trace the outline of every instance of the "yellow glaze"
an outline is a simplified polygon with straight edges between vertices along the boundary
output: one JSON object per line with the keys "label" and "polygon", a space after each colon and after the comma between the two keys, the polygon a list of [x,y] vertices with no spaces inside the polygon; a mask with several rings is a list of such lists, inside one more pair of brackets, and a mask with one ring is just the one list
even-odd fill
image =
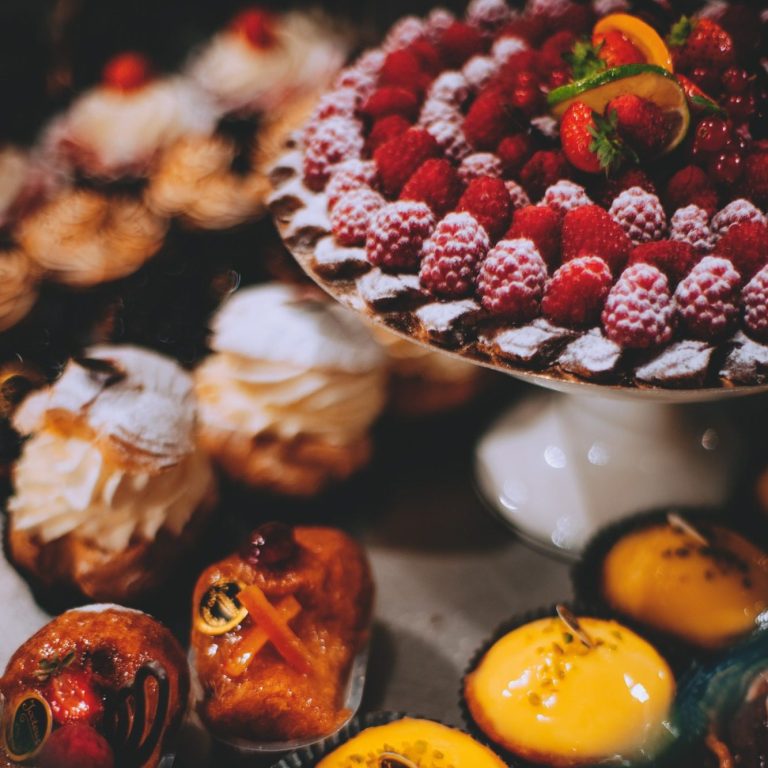
{"label": "yellow glaze", "polygon": [[768,555],[741,536],[724,528],[716,527],[706,530],[711,546],[704,546],[691,536],[666,524],[659,524],[627,534],[610,550],[603,564],[603,592],[608,603],[617,610],[648,625],[703,648],[720,648],[753,629],[757,615],[768,608]]}
{"label": "yellow glaze", "polygon": [[664,41],[652,27],[637,17],[627,14],[617,13],[605,16],[597,22],[593,30],[593,37],[614,30],[623,34],[642,54],[648,63],[655,64],[671,72],[673,71],[673,63],[671,54]]}
{"label": "yellow glaze", "polygon": [[652,646],[637,635],[616,622],[587,618],[579,621],[594,643],[589,649],[557,618],[545,618],[516,629],[495,643],[466,681],[465,696],[474,720],[492,740],[521,757],[552,766],[580,766],[622,758],[632,759],[656,753],[669,735],[668,718],[674,695],[674,679],[669,667]]}
{"label": "yellow glaze", "polygon": [[[366,729],[320,761],[316,768],[379,768],[383,764],[405,768],[415,764],[418,768],[505,768],[505,763],[487,748],[462,732],[428,720],[405,718],[389,724]],[[394,758],[401,758],[400,763]]]}

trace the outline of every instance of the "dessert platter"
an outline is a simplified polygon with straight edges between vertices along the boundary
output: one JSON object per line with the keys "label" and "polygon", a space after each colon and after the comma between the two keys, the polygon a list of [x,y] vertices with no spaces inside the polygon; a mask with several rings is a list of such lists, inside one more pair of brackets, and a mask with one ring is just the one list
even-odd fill
{"label": "dessert platter", "polygon": [[[694,6],[683,18],[664,3],[472,0],[461,16],[443,8],[398,20],[380,44],[340,67],[363,38],[327,12],[241,6],[210,11],[172,68],[150,44],[103,53],[86,85],[59,38],[45,98],[56,103],[29,147],[0,149],[0,257],[9,269],[0,308],[0,421],[3,553],[0,557],[0,768],[756,768],[768,764],[768,460],[762,399],[740,400],[768,390],[768,151],[763,121],[768,107],[768,17],[747,4]],[[65,3],[47,28],[90,23]],[[571,557],[571,567],[522,543],[525,539]],[[514,379],[562,392],[538,396]],[[179,27],[194,27],[194,8]]]}

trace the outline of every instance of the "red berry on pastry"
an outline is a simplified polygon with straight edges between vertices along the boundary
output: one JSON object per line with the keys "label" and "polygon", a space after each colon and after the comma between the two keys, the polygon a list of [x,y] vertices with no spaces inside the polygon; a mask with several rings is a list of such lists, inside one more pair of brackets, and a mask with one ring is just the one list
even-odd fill
{"label": "red berry on pastry", "polygon": [[420,94],[425,91],[430,81],[430,76],[423,71],[420,59],[412,52],[408,50],[398,50],[388,54],[383,64],[379,77],[380,86],[390,86],[404,88]]}
{"label": "red berry on pastry", "polygon": [[382,190],[389,196],[397,196],[408,180],[425,161],[439,154],[439,148],[434,138],[426,131],[413,127],[400,136],[388,141],[377,149],[374,155]]}
{"label": "red berry on pastry", "polygon": [[607,337],[623,347],[641,349],[654,347],[668,342],[673,335],[674,309],[666,276],[656,268],[650,265],[640,263],[627,267],[609,293],[602,315],[603,328]]}
{"label": "red berry on pastry", "polygon": [[472,104],[463,122],[463,131],[469,143],[478,150],[494,150],[506,136],[515,130],[514,114],[500,89],[492,88],[481,93]]}
{"label": "red berry on pastry", "polygon": [[690,273],[679,283],[674,295],[674,299],[678,314],[687,330],[696,338],[707,340],[718,340],[723,338],[734,326],[738,317],[738,306],[741,277],[729,260],[713,256],[707,256],[694,266]]}
{"label": "red berry on pastry", "polygon": [[488,234],[472,215],[465,212],[449,213],[437,226],[431,237],[424,243],[420,273],[420,280],[423,286],[438,296],[459,298],[472,292],[479,264],[485,257],[490,245]]}
{"label": "red berry on pastry", "polygon": [[561,179],[570,178],[572,174],[572,169],[562,152],[550,150],[541,150],[534,153],[530,159],[524,165],[520,173],[520,182],[532,199],[538,201],[544,193],[547,188]]}
{"label": "red berry on pastry", "polygon": [[103,701],[96,690],[91,675],[85,671],[70,667],[71,660],[59,663],[42,661],[41,666],[41,676],[47,676],[44,692],[45,697],[50,706],[54,721],[59,724],[78,722],[96,723],[101,719],[104,709]]}
{"label": "red berry on pastry", "polygon": [[505,183],[501,179],[488,176],[484,176],[471,181],[458,203],[457,210],[469,212],[485,229],[494,242],[507,230],[512,212],[512,207]]}
{"label": "red berry on pastry", "polygon": [[242,34],[250,44],[259,49],[265,49],[274,45],[276,39],[275,28],[275,20],[271,13],[261,8],[248,8],[237,15],[230,25],[233,30]]}
{"label": "red berry on pastry", "polygon": [[369,227],[366,245],[367,258],[373,264],[385,270],[416,270],[419,265],[423,245],[435,228],[436,220],[431,210],[425,203],[412,201],[399,201],[385,206],[373,217]]}
{"label": "red berry on pastry", "polygon": [[768,267],[763,267],[747,284],[742,293],[742,301],[744,308],[744,323],[749,333],[756,338],[768,342]]}
{"label": "red berry on pastry", "polygon": [[675,62],[675,68],[690,72],[697,68],[701,68],[708,72],[721,72],[735,61],[735,51],[732,38],[720,25],[708,18],[695,18],[682,17],[672,28],[668,39]]}
{"label": "red berry on pastry", "polygon": [[564,262],[582,256],[598,256],[606,262],[614,275],[618,275],[623,269],[627,261],[632,244],[629,238],[620,225],[600,206],[591,205],[577,208],[567,213],[563,220],[561,240],[562,258]]}
{"label": "red berry on pastry", "polygon": [[411,123],[400,114],[393,114],[378,119],[374,123],[366,140],[365,148],[367,153],[372,155],[379,147],[389,141],[402,135],[411,127]]}
{"label": "red berry on pastry", "polygon": [[144,54],[134,51],[129,51],[117,55],[111,58],[104,67],[102,74],[102,82],[109,87],[126,92],[137,90],[147,83],[151,77],[151,66],[148,59]]}
{"label": "red berry on pastry", "polygon": [[400,87],[387,86],[378,89],[368,98],[361,108],[363,114],[375,120],[391,115],[398,115],[409,120],[414,120],[418,114],[419,108],[419,98],[412,90]]}
{"label": "red berry on pastry", "polygon": [[592,204],[591,200],[582,186],[565,178],[547,188],[542,199],[541,203],[552,208],[562,216],[569,211],[579,207]]}
{"label": "red berry on pastry", "polygon": [[675,211],[670,222],[670,239],[686,243],[692,246],[698,255],[707,255],[713,250],[715,243],[715,236],[709,224],[710,218],[709,213],[695,205],[690,205]]}
{"label": "red berry on pastry", "polygon": [[514,212],[512,224],[504,239],[516,239],[521,238],[530,239],[536,246],[541,256],[550,268],[555,267],[560,261],[560,238],[561,218],[556,210],[544,205],[529,205],[519,209]]}
{"label": "red berry on pastry", "polygon": [[638,187],[633,187],[626,190],[616,197],[611,205],[609,213],[622,227],[634,244],[661,239],[665,235],[667,228],[667,220],[665,212],[657,196]]}
{"label": "red berry on pastry", "polygon": [[686,242],[671,239],[642,243],[634,247],[630,254],[628,264],[644,263],[653,265],[667,276],[672,286],[677,285],[690,271],[700,258],[693,246]]}
{"label": "red berry on pastry", "polygon": [[598,322],[606,299],[610,291],[613,280],[609,267],[601,258],[593,256],[584,256],[572,260],[562,265],[548,281],[542,303],[542,314],[555,324],[570,327],[587,327]]}
{"label": "red berry on pastry", "polygon": [[261,525],[251,533],[243,553],[244,560],[254,567],[268,566],[273,567],[285,565],[295,554],[297,550],[297,545],[292,527],[281,522],[269,522]]}
{"label": "red berry on pastry", "polygon": [[505,175],[517,175],[531,153],[531,143],[529,137],[525,134],[519,133],[503,138],[496,149],[496,153],[501,161]]}
{"label": "red berry on pastry", "polygon": [[482,53],[486,47],[482,34],[474,27],[462,22],[457,21],[442,32],[439,41],[439,47],[442,55],[449,68],[459,68],[473,56]]}
{"label": "red berry on pastry", "polygon": [[693,204],[705,210],[711,215],[717,210],[718,196],[713,183],[702,169],[694,165],[688,165],[676,172],[670,179],[667,185],[665,200],[668,210],[673,211]]}
{"label": "red berry on pastry", "polygon": [[490,250],[480,266],[477,282],[477,291],[483,307],[493,315],[504,317],[514,322],[523,322],[531,319],[538,314],[547,276],[546,265],[533,242],[527,239],[503,240]]}
{"label": "red berry on pastry", "polygon": [[90,726],[83,724],[70,724],[55,730],[50,736],[44,746],[38,758],[39,768],[114,768],[115,764],[114,752],[105,738]]}
{"label": "red berry on pastry", "polygon": [[764,223],[753,221],[746,221],[732,226],[718,241],[715,250],[717,255],[730,259],[743,278],[747,280],[768,263],[768,226]]}
{"label": "red berry on pastry", "polygon": [[660,153],[668,139],[669,129],[663,111],[653,101],[638,96],[632,93],[625,93],[611,100],[606,109],[606,115],[612,116],[615,112],[617,124],[616,129],[620,137],[642,157],[652,157]]}
{"label": "red berry on pastry", "polygon": [[334,235],[343,246],[357,246],[365,244],[369,227],[373,217],[385,204],[384,199],[377,193],[372,190],[364,188],[348,192],[341,197],[333,208],[330,216]]}
{"label": "red berry on pastry", "polygon": [[426,202],[438,217],[442,217],[455,207],[463,191],[463,185],[455,168],[447,160],[432,158],[421,165],[404,186],[400,194],[400,199]]}
{"label": "red berry on pastry", "polygon": [[363,148],[363,142],[359,122],[339,116],[330,118],[320,123],[313,132],[306,145],[303,165],[304,179],[307,186],[316,191],[324,187],[331,173],[332,167],[338,163],[351,159],[359,158]]}

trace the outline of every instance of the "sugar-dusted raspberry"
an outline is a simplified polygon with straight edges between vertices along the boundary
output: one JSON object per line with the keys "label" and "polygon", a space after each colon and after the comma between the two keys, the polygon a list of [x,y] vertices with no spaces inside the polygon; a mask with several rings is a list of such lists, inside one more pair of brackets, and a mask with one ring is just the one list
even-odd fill
{"label": "sugar-dusted raspberry", "polygon": [[400,271],[414,271],[418,268],[423,245],[434,229],[436,221],[431,209],[424,203],[412,201],[399,201],[385,205],[380,209],[370,222],[366,243],[366,251],[369,262],[385,270]]}
{"label": "sugar-dusted raspberry", "polygon": [[466,102],[470,94],[470,86],[463,74],[457,71],[445,71],[439,75],[432,83],[427,93],[426,100],[433,100],[445,102],[459,108]]}
{"label": "sugar-dusted raspberry", "polygon": [[730,259],[745,281],[751,279],[768,261],[768,226],[760,222],[748,221],[732,225],[716,244],[715,254]]}
{"label": "sugar-dusted raspberry", "polygon": [[523,238],[530,239],[535,245],[548,266],[552,269],[560,262],[560,240],[561,218],[557,212],[547,206],[541,205],[527,205],[516,210],[513,215],[512,225],[506,235],[506,239],[516,239]]}
{"label": "sugar-dusted raspberry", "polygon": [[390,52],[383,63],[379,78],[379,86],[384,87],[388,86],[405,88],[419,94],[425,91],[431,79],[429,75],[422,70],[422,64],[419,58],[411,51],[407,49],[403,49]]}
{"label": "sugar-dusted raspberry", "polygon": [[430,124],[426,129],[433,137],[437,143],[445,157],[457,164],[470,154],[472,150],[467,141],[462,128],[461,124],[450,120],[442,120]]}
{"label": "sugar-dusted raspberry", "polygon": [[374,184],[376,176],[375,164],[371,161],[366,161],[358,159],[353,159],[342,162],[333,167],[331,176],[325,191],[327,197],[329,210],[333,208],[340,197],[349,192],[363,188],[370,187]]}
{"label": "sugar-dusted raspberry", "polygon": [[505,183],[512,207],[513,211],[517,210],[530,205],[530,200],[524,189],[515,181],[510,180],[505,182]]}
{"label": "sugar-dusted raspberry", "polygon": [[638,244],[631,250],[628,264],[643,263],[651,264],[663,272],[668,278],[671,286],[676,286],[690,271],[700,258],[693,247],[687,243],[670,239]]}
{"label": "sugar-dusted raspberry", "polygon": [[654,347],[667,343],[673,335],[675,314],[667,278],[660,270],[650,265],[639,263],[627,267],[609,293],[602,315],[602,321],[605,334],[608,338],[623,347],[641,349]]}
{"label": "sugar-dusted raspberry", "polygon": [[744,311],[744,324],[749,334],[761,341],[768,342],[768,265],[759,270],[745,286],[741,298]]}
{"label": "sugar-dusted raspberry", "polygon": [[490,250],[480,266],[477,281],[477,292],[481,300],[482,305],[489,313],[506,318],[514,322],[524,322],[533,318],[538,314],[547,276],[546,265],[534,243],[530,239],[504,239]]}
{"label": "sugar-dusted raspberry", "polygon": [[480,54],[485,50],[484,36],[474,27],[462,22],[457,21],[443,31],[439,41],[439,45],[447,65],[452,68],[460,69],[466,61],[475,55]]}
{"label": "sugar-dusted raspberry", "polygon": [[698,255],[706,255],[712,252],[715,244],[715,237],[710,227],[709,221],[710,217],[707,211],[695,205],[690,205],[675,211],[670,222],[670,239],[686,243],[692,246]]}
{"label": "sugar-dusted raspberry", "polygon": [[339,116],[329,118],[318,125],[306,145],[303,165],[304,179],[307,186],[316,191],[323,189],[330,175],[332,167],[341,161],[359,158],[363,149],[362,126],[356,121]]}
{"label": "sugar-dusted raspberry", "polygon": [[680,320],[690,334],[696,338],[714,341],[722,339],[736,324],[739,312],[739,298],[741,277],[729,260],[720,257],[706,256],[694,266],[687,276],[682,279],[674,294],[674,301]]}
{"label": "sugar-dusted raspberry", "polygon": [[360,96],[354,89],[345,86],[324,94],[317,103],[308,122],[309,126],[315,126],[331,117],[340,117],[353,118],[356,110],[360,103]]}
{"label": "sugar-dusted raspberry", "polygon": [[410,45],[407,50],[414,55],[415,55],[419,62],[421,70],[429,76],[426,85],[428,86],[431,81],[443,68],[443,61],[439,49],[431,42],[426,38],[422,38]]}
{"label": "sugar-dusted raspberry", "polygon": [[370,73],[363,70],[356,66],[346,68],[338,75],[333,84],[334,90],[347,89],[355,93],[359,102],[363,101],[369,97],[376,87],[376,77]]}
{"label": "sugar-dusted raspberry", "polygon": [[381,209],[385,203],[384,199],[377,193],[369,189],[362,188],[348,192],[341,197],[331,211],[330,216],[334,235],[341,244],[347,246],[356,246],[365,244],[369,227],[373,217]]}
{"label": "sugar-dusted raspberry", "polygon": [[400,136],[412,127],[410,122],[399,114],[392,114],[378,119],[373,125],[365,143],[365,150],[370,156],[382,145],[390,140]]}
{"label": "sugar-dusted raspberry", "polygon": [[375,90],[361,107],[361,113],[374,120],[394,114],[400,115],[409,120],[414,120],[419,113],[419,99],[412,91],[404,88],[387,86]]}
{"label": "sugar-dusted raspberry", "polygon": [[420,166],[404,186],[400,194],[400,199],[426,202],[438,217],[443,216],[455,207],[463,191],[463,185],[454,167],[446,159],[430,159]]}
{"label": "sugar-dusted raspberry", "polygon": [[520,172],[520,182],[525,188],[532,200],[540,200],[546,188],[562,179],[570,178],[572,174],[570,166],[561,151],[541,150],[534,153],[525,164]]}
{"label": "sugar-dusted raspberry", "polygon": [[403,17],[394,24],[388,32],[383,44],[382,48],[385,52],[389,52],[404,48],[410,45],[426,35],[428,31],[427,26],[421,18],[412,15]]}
{"label": "sugar-dusted raspberry", "polygon": [[607,206],[622,192],[632,187],[636,186],[640,187],[650,193],[656,194],[657,190],[653,182],[646,172],[639,168],[634,167],[628,169],[617,176],[609,176],[606,180],[601,197],[601,201]]}
{"label": "sugar-dusted raspberry", "polygon": [[379,48],[365,50],[355,63],[355,68],[365,73],[377,78],[383,65],[386,55],[384,51]]}
{"label": "sugar-dusted raspberry", "polygon": [[509,176],[517,176],[525,163],[531,155],[531,141],[527,134],[519,133],[503,138],[496,149],[496,153],[501,161],[505,174]]}
{"label": "sugar-dusted raspberry", "polygon": [[434,295],[448,297],[461,297],[472,292],[477,271],[479,264],[485,257],[490,245],[488,235],[485,230],[468,212],[449,213],[437,226],[428,241],[424,244],[420,274],[421,283]]}
{"label": "sugar-dusted raspberry", "polygon": [[510,17],[511,12],[506,0],[472,0],[467,7],[466,16],[468,22],[472,25],[480,29],[483,33],[492,34],[506,23]]}
{"label": "sugar-dusted raspberry", "polygon": [[670,179],[667,185],[665,199],[666,209],[672,212],[678,209],[693,204],[705,210],[711,215],[717,210],[718,196],[714,184],[702,169],[694,165],[688,165],[675,173]]}
{"label": "sugar-dusted raspberry", "polygon": [[477,92],[485,88],[499,72],[499,65],[495,60],[488,56],[482,56],[478,55],[473,57],[466,63],[462,69],[462,73],[472,89]]}
{"label": "sugar-dusted raspberry", "polygon": [[659,198],[639,187],[632,187],[618,195],[612,203],[609,211],[611,215],[622,227],[630,238],[635,244],[660,239],[665,236],[667,229],[667,217]]}
{"label": "sugar-dusted raspberry", "polygon": [[466,115],[463,126],[466,137],[472,146],[479,150],[494,150],[505,136],[515,131],[514,114],[500,89],[490,88],[479,94]]}
{"label": "sugar-dusted raspberry", "polygon": [[592,204],[591,200],[583,187],[569,180],[561,180],[546,189],[541,203],[552,208],[562,215],[573,209],[583,206]]}
{"label": "sugar-dusted raspberry", "polygon": [[396,196],[410,177],[426,160],[439,155],[439,147],[434,138],[427,132],[423,130],[412,128],[400,136],[392,139],[379,147],[374,153],[374,157],[382,189],[387,196]]}
{"label": "sugar-dusted raspberry", "polygon": [[434,42],[438,42],[444,31],[450,27],[457,20],[455,14],[445,8],[439,7],[431,11],[427,18],[428,38]]}
{"label": "sugar-dusted raspberry", "polygon": [[459,175],[464,183],[467,184],[474,179],[479,178],[484,176],[501,177],[503,169],[499,160],[493,153],[474,153],[469,155],[462,160],[458,169]]}
{"label": "sugar-dusted raspberry", "polygon": [[529,47],[527,42],[521,37],[512,35],[506,35],[499,38],[493,45],[491,51],[491,57],[500,65],[507,65],[513,57],[522,52],[528,51]]}
{"label": "sugar-dusted raspberry", "polygon": [[542,302],[542,312],[546,318],[558,325],[569,327],[586,327],[596,325],[599,321],[605,301],[610,291],[613,281],[610,269],[603,259],[593,256],[583,256],[563,264],[554,274],[547,284]]}
{"label": "sugar-dusted raspberry", "polygon": [[457,206],[457,210],[469,212],[486,230],[492,241],[496,241],[507,230],[512,212],[511,202],[505,184],[499,177],[483,176],[470,181]]}
{"label": "sugar-dusted raspberry", "polygon": [[734,224],[750,221],[764,224],[768,223],[766,216],[751,202],[743,198],[739,198],[730,202],[713,216],[711,223],[711,228],[716,235],[721,236],[727,232]]}
{"label": "sugar-dusted raspberry", "polygon": [[418,123],[421,127],[429,128],[433,123],[448,122],[454,123],[458,126],[462,126],[463,116],[459,108],[447,102],[431,98],[426,100],[422,106],[419,116]]}
{"label": "sugar-dusted raspberry", "polygon": [[614,275],[620,274],[626,264],[632,244],[629,238],[620,225],[601,206],[592,205],[580,207],[568,212],[563,219],[561,240],[562,258],[564,262],[583,256],[598,256],[606,262]]}
{"label": "sugar-dusted raspberry", "polygon": [[742,183],[744,195],[762,209],[768,210],[768,152],[763,151],[754,153],[748,156],[745,162],[745,168]]}

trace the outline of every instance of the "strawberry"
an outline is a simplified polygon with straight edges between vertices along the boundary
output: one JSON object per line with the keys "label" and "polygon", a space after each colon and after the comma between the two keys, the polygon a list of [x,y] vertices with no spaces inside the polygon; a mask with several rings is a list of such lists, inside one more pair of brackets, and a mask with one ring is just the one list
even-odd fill
{"label": "strawberry", "polygon": [[625,146],[616,133],[617,121],[615,114],[607,119],[602,117],[595,112],[584,102],[576,101],[567,109],[561,121],[560,132],[562,149],[569,162],[578,169],[590,173],[598,173],[604,170],[610,171],[616,169],[623,161],[627,153]]}
{"label": "strawberry", "polygon": [[698,67],[708,71],[721,72],[735,61],[735,50],[732,38],[720,25],[708,18],[691,18],[684,16],[671,28],[668,40],[674,58],[675,68],[689,72]]}
{"label": "strawberry", "polygon": [[619,137],[642,157],[652,157],[658,155],[665,146],[668,135],[668,127],[663,112],[654,102],[640,97],[632,93],[625,93],[610,101],[606,109],[606,114],[611,116],[616,115],[616,129]]}
{"label": "strawberry", "polygon": [[593,44],[596,48],[598,57],[604,62],[607,68],[636,63],[645,63],[646,59],[642,52],[622,33],[617,30],[610,30],[593,35]]}
{"label": "strawberry", "polygon": [[62,658],[42,659],[36,672],[37,679],[44,684],[43,693],[50,707],[54,721],[61,725],[74,722],[97,723],[102,717],[104,710],[103,701],[97,692],[90,674],[86,671],[72,666],[76,655],[72,652]]}
{"label": "strawberry", "polygon": [[102,74],[102,80],[104,84],[113,89],[128,92],[137,90],[147,83],[151,76],[151,66],[147,57],[141,53],[133,51],[128,51],[112,57],[105,65]]}

